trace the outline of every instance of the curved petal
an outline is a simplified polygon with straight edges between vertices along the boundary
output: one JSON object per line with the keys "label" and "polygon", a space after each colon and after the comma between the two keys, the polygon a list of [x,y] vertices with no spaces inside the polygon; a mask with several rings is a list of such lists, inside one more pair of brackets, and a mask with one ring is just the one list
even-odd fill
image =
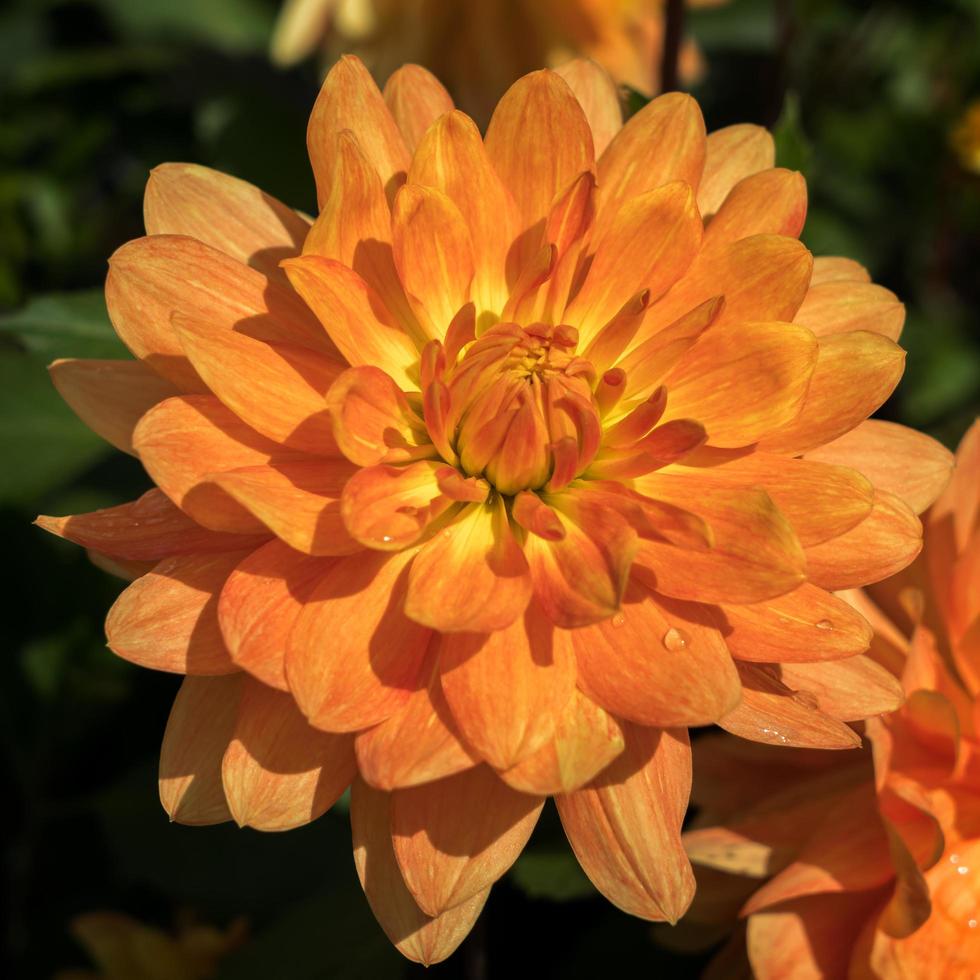
{"label": "curved petal", "polygon": [[793,322],[809,328],[819,337],[859,330],[877,333],[897,343],[906,317],[904,306],[891,291],[872,283],[839,281],[832,281],[811,287]]}
{"label": "curved petal", "polygon": [[427,785],[396,791],[391,795],[391,831],[395,856],[406,884],[422,911],[436,916],[469,900],[487,889],[508,870],[528,842],[545,800],[510,789],[489,767],[483,765]]}
{"label": "curved petal", "polygon": [[827,662],[785,663],[780,668],[781,681],[793,689],[813,695],[820,710],[829,715],[843,721],[857,721],[898,710],[905,700],[902,684],[892,674],[869,657],[858,655],[845,659]]}
{"label": "curved petal", "polygon": [[[774,168],[746,177],[733,187],[707,226],[704,242],[705,249],[714,250],[723,245],[757,234],[772,234],[797,238],[802,231],[807,211],[807,188],[802,173],[781,168]],[[796,322],[810,326],[798,317]]]}
{"label": "curved petal", "polygon": [[352,735],[329,734],[312,729],[300,713],[291,695],[271,689],[253,678],[244,678],[233,734],[221,764],[222,782],[230,813],[238,825],[266,831],[288,830],[308,823],[323,814],[341,795],[357,774]]}
{"label": "curved petal", "polygon": [[390,75],[383,88],[383,97],[401,133],[410,154],[414,152],[427,129],[442,115],[455,109],[453,100],[439,80],[430,72],[417,64],[405,64]]}
{"label": "curved petal", "polygon": [[623,124],[618,90],[610,74],[597,62],[578,57],[555,68],[555,72],[564,79],[575,95],[585,115],[591,129],[596,158],[600,157]]}
{"label": "curved petal", "polygon": [[594,782],[573,793],[558,795],[556,802],[565,832],[580,864],[595,886],[616,906],[626,912],[648,920],[676,922],[689,906],[695,891],[694,876],[681,842],[681,826],[687,807],[691,784],[691,754],[687,734],[683,729],[651,729],[625,723],[626,748]]}
{"label": "curved petal", "polygon": [[811,287],[828,282],[871,282],[870,273],[856,261],[845,257],[821,256],[814,259],[814,266],[811,281]]}
{"label": "curved petal", "polygon": [[744,178],[772,167],[775,160],[775,146],[771,134],[763,127],[751,124],[736,124],[715,131],[707,135],[703,175],[698,190],[698,208],[705,218],[718,210],[733,187]]}

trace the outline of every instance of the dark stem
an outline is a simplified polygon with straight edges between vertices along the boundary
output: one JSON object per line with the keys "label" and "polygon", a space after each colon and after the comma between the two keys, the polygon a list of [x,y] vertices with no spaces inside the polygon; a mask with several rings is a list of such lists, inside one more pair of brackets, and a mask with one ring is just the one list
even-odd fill
{"label": "dark stem", "polygon": [[684,25],[684,0],[666,0],[663,52],[661,67],[661,92],[677,90],[679,86],[678,70],[680,51]]}

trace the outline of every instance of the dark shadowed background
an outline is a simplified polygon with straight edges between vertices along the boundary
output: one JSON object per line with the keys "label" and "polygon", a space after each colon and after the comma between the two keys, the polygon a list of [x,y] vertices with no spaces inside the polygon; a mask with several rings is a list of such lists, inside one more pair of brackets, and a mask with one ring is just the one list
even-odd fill
{"label": "dark shadowed background", "polygon": [[[252,181],[295,207],[311,212],[315,201],[303,143],[306,119],[318,86],[315,65],[283,73],[264,56],[276,9],[274,0],[12,0],[0,14],[0,523],[6,570],[0,692],[4,835],[5,976],[41,979],[90,960],[68,931],[74,917],[97,910],[119,911],[166,930],[190,915],[221,928],[245,916],[250,938],[220,963],[220,980],[420,976],[390,948],[366,907],[353,870],[344,801],[311,827],[275,836],[224,826],[200,829],[170,825],[157,800],[156,755],[178,679],[142,670],[115,659],[104,647],[102,619],[122,583],[90,565],[83,552],[30,526],[36,513],[66,514],[127,501],[149,486],[138,462],[108,448],[61,404],[44,370],[53,358],[124,356],[108,324],[100,290],[110,252],[141,232],[141,196],[148,169],[162,161],[197,161]],[[774,127],[780,164],[804,171],[811,191],[805,241],[816,253],[855,257],[907,303],[908,373],[882,415],[926,430],[952,448],[980,408],[980,176],[952,149],[951,134],[972,98],[980,98],[980,0],[796,0],[731,0],[728,6],[691,13],[687,26],[704,50],[710,71],[696,89],[710,129],[742,120]],[[504,978],[521,969],[546,977],[696,976],[703,960],[668,953],[653,945],[650,925],[620,914],[599,897],[571,859],[553,810],[547,811],[530,848],[495,890],[475,932],[449,963],[431,969],[431,977]]]}

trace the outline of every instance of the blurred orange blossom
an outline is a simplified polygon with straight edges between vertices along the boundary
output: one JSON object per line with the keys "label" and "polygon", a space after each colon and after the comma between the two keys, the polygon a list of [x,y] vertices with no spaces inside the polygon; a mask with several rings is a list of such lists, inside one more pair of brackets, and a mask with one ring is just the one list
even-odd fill
{"label": "blurred orange blossom", "polygon": [[[815,753],[746,752],[735,740],[706,739],[695,752],[699,777],[695,795],[705,806],[701,827],[685,835],[689,853],[703,868],[694,920],[713,918],[704,914],[714,898],[714,911],[740,908],[748,920],[747,950],[754,975],[762,980],[802,980],[815,977],[892,978],[924,977],[975,978],[980,964],[980,454],[980,423],[975,423],[960,446],[954,479],[927,516],[924,551],[912,566],[888,581],[847,597],[876,628],[870,655],[902,681],[908,700],[897,712],[865,723],[872,752],[814,758]],[[718,962],[723,976],[737,956],[738,936]],[[835,691],[818,692],[820,706],[830,706]]]}
{"label": "blurred orange blossom", "polygon": [[[320,49],[328,65],[345,52],[357,52],[377,78],[384,79],[405,62],[418,62],[445,82],[460,106],[483,123],[506,88],[518,77],[542,65],[557,66],[575,56],[589,57],[603,66],[618,84],[626,84],[648,96],[657,93],[664,38],[665,0],[285,0],[270,47],[273,60],[284,67],[299,62]],[[703,73],[702,56],[693,41],[685,40],[679,53],[679,76],[689,84]],[[727,0],[688,0],[688,7],[717,6]]]}
{"label": "blurred orange blossom", "polygon": [[[591,61],[523,76],[500,101],[484,139],[432,76],[414,65],[397,72],[381,94],[359,60],[346,57],[331,70],[312,112],[307,139],[321,207],[314,223],[241,181],[194,165],[170,164],[153,171],[144,200],[147,234],[113,255],[105,294],[114,326],[138,361],[57,361],[54,383],[89,426],[140,459],[157,486],[133,504],[39,523],[135,578],[108,614],[108,645],[129,661],[186,675],[161,747],[161,799],[173,819],[198,825],[228,820],[270,831],[294,827],[321,815],[353,780],[351,816],[357,870],[378,919],[405,955],[427,963],[446,957],[470,929],[492,886],[522,851],[548,795],[554,797],[573,850],[592,881],[616,906],[647,919],[676,921],[691,900],[695,882],[679,836],[692,778],[687,726],[714,723],[756,741],[848,749],[860,741],[841,718],[867,717],[898,706],[901,686],[867,655],[870,625],[831,591],[878,581],[910,563],[921,547],[918,517],[947,481],[951,457],[938,443],[900,426],[865,420],[891,393],[903,372],[902,305],[849,259],[816,259],[797,241],[807,204],[802,176],[773,166],[773,140],[759,126],[736,125],[707,136],[697,102],[678,92],[655,99],[624,126],[611,80]],[[834,685],[839,701],[824,708],[813,693]]]}

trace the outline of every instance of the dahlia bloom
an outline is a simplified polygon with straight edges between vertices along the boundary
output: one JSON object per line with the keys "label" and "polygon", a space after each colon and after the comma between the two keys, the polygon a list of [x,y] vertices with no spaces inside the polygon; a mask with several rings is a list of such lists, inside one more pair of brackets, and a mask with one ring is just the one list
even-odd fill
{"label": "dahlia bloom", "polygon": [[[161,800],[173,820],[201,825],[230,819],[262,830],[285,830],[320,816],[350,784],[355,865],[378,920],[405,955],[430,963],[452,952],[528,839],[548,796],[554,796],[574,852],[597,887],[623,910],[654,920],[676,920],[690,902],[695,882],[679,836],[692,778],[687,726],[713,723],[759,742],[849,749],[860,740],[842,720],[896,708],[902,691],[890,673],[863,654],[872,636],[867,621],[829,591],[874,582],[909,564],[921,546],[918,517],[948,477],[948,452],[914,431],[866,419],[893,390],[903,370],[902,306],[848,259],[815,260],[797,239],[807,204],[801,175],[774,168],[771,136],[748,124],[706,135],[698,104],[681,93],[659,97],[623,126],[610,78],[591,62],[522,77],[499,102],[485,139],[430,74],[412,66],[397,74],[383,98],[360,61],[344,58],[326,78],[307,135],[321,211],[313,223],[253,187],[199,166],[169,165],[153,171],[145,197],[147,235],[113,255],[105,293],[114,326],[138,361],[57,361],[54,383],[88,425],[139,458],[157,486],[134,503],[40,523],[136,578],[108,613],[108,645],[128,661],[185,675],[161,747]],[[818,701],[828,684],[839,688],[839,702]]]}
{"label": "dahlia bloom", "polygon": [[[283,66],[293,65],[321,49],[326,63],[331,65],[343,52],[356,51],[377,78],[385,78],[404,62],[418,62],[446,81],[460,106],[484,123],[502,92],[518,77],[543,64],[556,66],[577,55],[592,58],[608,70],[617,83],[628,85],[649,96],[657,93],[664,38],[664,0],[285,0],[270,47],[273,60]],[[679,65],[680,77],[689,84],[703,74],[703,59],[694,41],[687,39],[681,46]],[[690,6],[714,6],[726,0],[688,0]]]}
{"label": "dahlia bloom", "polygon": [[[960,446],[954,479],[926,517],[924,551],[911,567],[885,583],[848,597],[876,628],[870,654],[902,682],[908,700],[897,712],[866,722],[870,753],[832,754],[744,751],[744,745],[709,737],[695,752],[699,776],[695,794],[705,806],[700,828],[685,835],[690,855],[700,865],[697,919],[725,921],[724,909],[747,916],[747,952],[755,976],[763,980],[832,977],[908,978],[913,977],[975,978],[980,963],[980,431],[976,422]],[[723,955],[728,968],[738,957],[739,936]]]}

